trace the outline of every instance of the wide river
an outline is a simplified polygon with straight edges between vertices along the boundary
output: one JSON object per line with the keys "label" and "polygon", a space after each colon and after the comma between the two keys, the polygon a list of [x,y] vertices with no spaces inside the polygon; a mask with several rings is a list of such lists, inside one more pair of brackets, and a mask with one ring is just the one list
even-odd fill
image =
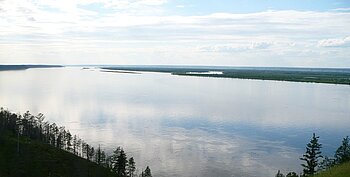
{"label": "wide river", "polygon": [[95,146],[99,144],[108,151],[118,146],[122,146],[129,156],[134,156],[138,169],[150,165],[154,177],[171,176],[198,177],[263,177],[274,176],[279,168],[284,174],[288,171],[301,172],[299,157],[305,152],[305,146],[314,132],[319,135],[324,155],[332,156],[344,136],[350,135],[350,87],[346,85],[339,85],[270,81],[214,78],[179,76],[162,73],[149,73],[135,74],[102,72],[98,70],[83,70],[79,68],[52,68],[48,69],[31,69],[19,71],[0,71],[0,105],[12,111],[23,113],[28,109],[34,114],[41,112],[45,114],[48,121],[67,127],[73,134],[77,134],[86,141]]}

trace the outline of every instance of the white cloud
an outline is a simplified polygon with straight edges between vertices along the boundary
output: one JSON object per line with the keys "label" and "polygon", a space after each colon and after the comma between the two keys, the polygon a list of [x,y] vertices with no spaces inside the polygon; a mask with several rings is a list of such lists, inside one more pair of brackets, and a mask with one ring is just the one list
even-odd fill
{"label": "white cloud", "polygon": [[327,39],[321,40],[318,42],[318,46],[323,47],[350,47],[350,36],[343,38]]}
{"label": "white cloud", "polygon": [[185,5],[176,5],[177,8],[185,8]]}
{"label": "white cloud", "polygon": [[[106,0],[63,0],[59,1],[49,0],[5,0],[0,2],[0,30],[1,44],[0,62],[6,62],[18,46],[22,49],[26,46],[41,46],[46,52],[34,51],[28,47],[25,51],[32,52],[26,60],[30,60],[40,53],[40,58],[45,53],[56,53],[60,51],[65,55],[72,50],[71,45],[75,48],[79,48],[79,52],[74,53],[75,58],[84,57],[88,54],[80,51],[92,50],[85,45],[94,43],[94,52],[106,61],[114,62],[114,56],[123,52],[125,56],[132,56],[127,52],[132,52],[133,58],[153,58],[146,62],[162,63],[160,57],[154,57],[159,48],[162,52],[172,62],[193,63],[198,62],[191,57],[203,54],[210,55],[218,55],[225,52],[226,59],[215,56],[203,56],[201,62],[212,62],[212,58],[216,57],[218,65],[223,61],[228,64],[231,58],[227,55],[239,52],[245,55],[241,58],[266,58],[266,63],[272,55],[292,58],[301,55],[301,51],[312,51],[299,58],[316,58],[325,53],[322,57],[332,58],[326,53],[337,51],[339,55],[332,57],[345,58],[349,52],[338,46],[347,46],[348,38],[342,39],[338,36],[349,36],[350,22],[350,12],[340,11],[319,12],[286,10],[282,11],[269,11],[254,13],[239,14],[231,13],[217,13],[202,15],[170,15],[164,12],[164,5],[169,1],[163,0],[120,0],[116,1]],[[25,56],[17,57],[13,55],[14,61],[23,61]],[[135,63],[146,61],[134,59]],[[259,56],[251,51],[260,51]],[[345,64],[350,65],[350,61],[344,60]],[[180,56],[181,50],[186,52]],[[210,54],[202,51],[212,51]],[[186,56],[194,61],[189,61]],[[50,55],[50,59],[56,57]],[[107,57],[106,51],[110,52]],[[297,60],[289,61],[293,63]]]}
{"label": "white cloud", "polygon": [[153,10],[155,9],[152,7],[160,6],[165,4],[169,1],[167,0],[120,0],[116,1],[104,0],[101,1],[95,0],[96,2],[94,3],[99,3],[104,5],[106,8],[110,8],[120,10],[124,10],[127,12],[136,12],[140,11],[143,12],[147,12],[147,10],[151,8]]}
{"label": "white cloud", "polygon": [[151,6],[156,5],[161,5],[166,3],[168,1],[166,0],[141,0],[136,2],[137,4],[148,5],[153,5]]}
{"label": "white cloud", "polygon": [[203,46],[198,47],[198,50],[202,52],[244,52],[252,50],[257,50],[266,49],[270,47],[270,46],[274,44],[271,42],[252,42],[248,44],[226,44]]}
{"label": "white cloud", "polygon": [[334,11],[350,11],[350,8],[337,8],[335,9],[331,9]]}

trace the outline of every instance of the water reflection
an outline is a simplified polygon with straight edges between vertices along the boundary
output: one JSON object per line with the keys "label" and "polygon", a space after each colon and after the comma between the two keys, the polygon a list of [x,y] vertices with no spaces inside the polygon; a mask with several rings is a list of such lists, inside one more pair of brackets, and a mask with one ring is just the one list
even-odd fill
{"label": "water reflection", "polygon": [[50,121],[63,125],[93,145],[101,144],[107,150],[121,144],[135,158],[138,168],[149,164],[156,176],[273,176],[278,169],[299,171],[299,157],[304,150],[304,146],[313,132],[320,134],[325,153],[332,153],[345,135],[349,134],[350,122],[350,87],[342,85],[335,85],[266,81],[230,79],[222,79],[176,76],[157,73],[130,74],[101,72],[97,70],[82,70],[78,68],[60,68],[58,69],[31,69],[23,71],[0,71],[0,105],[21,112],[30,110],[34,113],[43,112]]}

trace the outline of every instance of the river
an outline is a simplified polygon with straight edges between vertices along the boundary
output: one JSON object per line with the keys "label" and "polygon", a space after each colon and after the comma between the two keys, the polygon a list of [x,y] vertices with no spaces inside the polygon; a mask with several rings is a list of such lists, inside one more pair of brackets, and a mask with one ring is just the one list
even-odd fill
{"label": "river", "polygon": [[64,126],[94,146],[100,146],[108,151],[120,145],[126,150],[128,156],[133,156],[140,171],[147,165],[151,167],[153,176],[210,177],[216,176],[225,177],[261,177],[274,176],[279,169],[284,172],[291,171],[302,172],[299,158],[305,151],[305,147],[314,132],[320,136],[320,142],[324,145],[322,150],[325,155],[332,156],[344,136],[350,135],[350,87],[346,85],[339,85],[274,81],[178,76],[162,73],[142,72],[138,74],[103,72],[97,69],[83,69],[76,67],[67,67],[63,68],[40,68],[15,71],[0,71],[0,105],[12,111],[23,113],[29,109],[34,115],[40,112],[46,114],[46,120]]}

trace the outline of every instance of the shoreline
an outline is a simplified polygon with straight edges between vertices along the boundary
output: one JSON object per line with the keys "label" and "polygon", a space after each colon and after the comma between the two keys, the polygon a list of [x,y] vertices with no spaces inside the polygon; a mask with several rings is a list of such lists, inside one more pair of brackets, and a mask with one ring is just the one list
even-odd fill
{"label": "shoreline", "polygon": [[[235,68],[230,69],[206,68],[196,68],[162,67],[102,67],[100,68],[112,71],[141,72],[150,72],[169,73],[173,75],[184,76],[206,77],[219,78],[251,79],[256,80],[263,80],[282,81],[295,82],[314,83],[335,84],[346,85],[350,85],[350,70],[344,69],[331,69],[333,70],[325,69],[324,70],[318,69],[311,70],[309,69],[302,70],[299,68],[291,68],[285,69],[281,68],[277,69],[271,68],[243,69]],[[215,74],[210,74],[210,72],[221,72],[221,74],[213,73]]]}

